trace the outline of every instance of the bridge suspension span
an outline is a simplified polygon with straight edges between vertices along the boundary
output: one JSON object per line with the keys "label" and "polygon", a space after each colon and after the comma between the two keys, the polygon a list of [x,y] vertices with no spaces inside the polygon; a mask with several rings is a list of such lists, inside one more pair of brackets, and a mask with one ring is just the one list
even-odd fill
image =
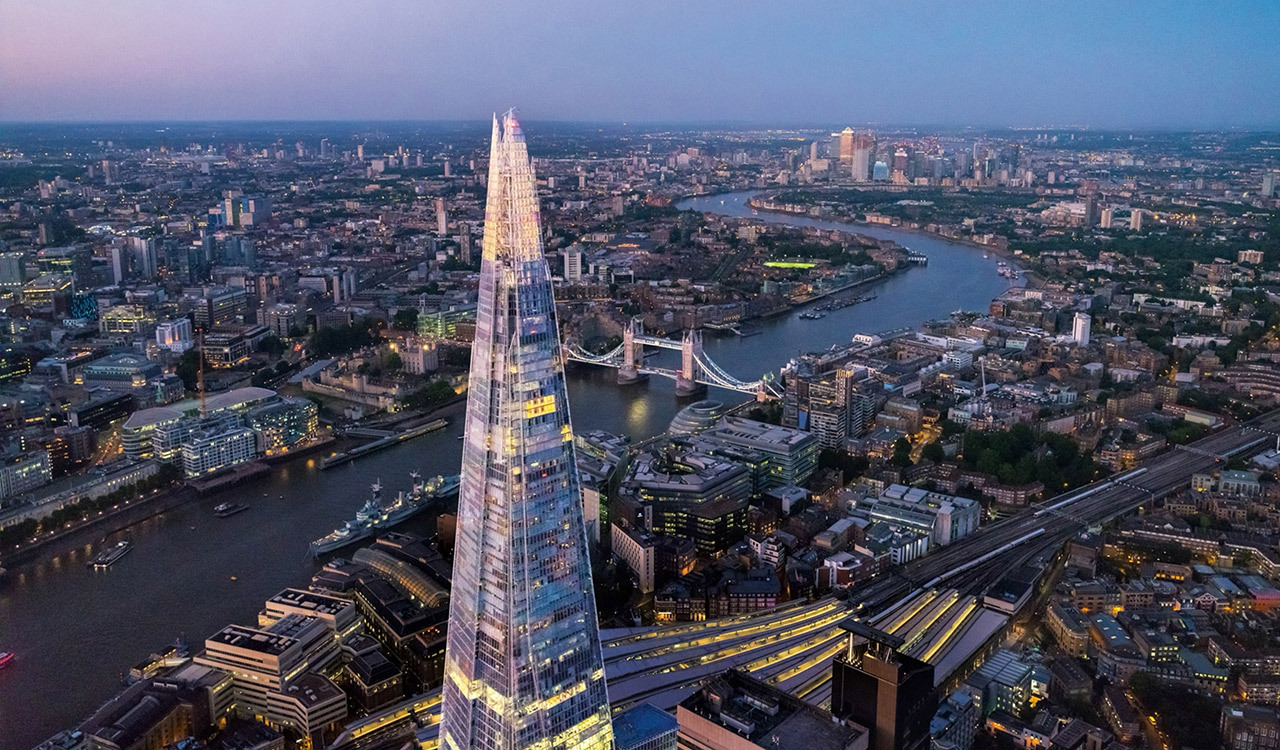
{"label": "bridge suspension span", "polygon": [[[646,335],[640,319],[633,319],[625,330],[622,343],[610,351],[599,354],[588,353],[575,343],[564,346],[566,359],[618,369],[618,383],[625,384],[636,382],[650,375],[657,375],[675,380],[678,395],[687,395],[697,392],[703,386],[712,386],[755,395],[759,401],[781,397],[781,389],[773,374],[769,373],[754,381],[744,381],[730,374],[710,358],[703,349],[701,331],[696,329],[686,330],[680,341]],[[681,351],[680,369],[669,369],[649,365],[645,362],[644,351],[645,346]]]}

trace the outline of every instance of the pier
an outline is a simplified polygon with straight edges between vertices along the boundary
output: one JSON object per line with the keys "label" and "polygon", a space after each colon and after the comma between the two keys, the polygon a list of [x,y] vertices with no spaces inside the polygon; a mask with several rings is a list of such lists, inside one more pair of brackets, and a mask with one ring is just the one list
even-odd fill
{"label": "pier", "polygon": [[441,429],[447,425],[447,419],[437,419],[401,433],[385,436],[347,451],[327,457],[320,462],[320,469],[328,469],[345,464],[361,456],[367,455]]}

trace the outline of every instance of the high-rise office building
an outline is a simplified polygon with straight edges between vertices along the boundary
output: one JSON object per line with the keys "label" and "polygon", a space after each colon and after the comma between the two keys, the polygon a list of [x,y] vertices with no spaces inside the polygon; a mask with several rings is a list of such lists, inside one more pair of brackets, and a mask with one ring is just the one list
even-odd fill
{"label": "high-rise office building", "polygon": [[874,160],[875,142],[874,137],[869,133],[863,133],[857,135],[854,139],[851,158],[851,175],[854,180],[861,181],[871,180]]}
{"label": "high-rise office building", "polygon": [[19,251],[5,251],[3,244],[0,244],[0,289],[20,290],[27,280],[26,276],[24,254]]}
{"label": "high-rise office building", "polygon": [[913,162],[913,152],[910,146],[900,145],[895,150],[892,157],[892,173],[895,177],[909,180],[914,177]]}
{"label": "high-rise office building", "polygon": [[535,181],[523,134],[513,113],[493,122],[476,334],[472,350],[443,694],[441,746],[445,750],[541,748],[611,749],[613,739],[551,281],[542,246]]}
{"label": "high-rise office building", "polygon": [[445,200],[442,196],[435,199],[435,209],[437,225],[437,234],[442,236],[447,234],[447,213]]}
{"label": "high-rise office building", "polygon": [[247,295],[243,287],[221,286],[215,286],[204,289],[204,296],[195,301],[194,312],[196,325],[204,329],[220,325],[233,325],[242,323],[244,315],[248,308]]}
{"label": "high-rise office building", "polygon": [[1090,343],[1091,331],[1091,317],[1088,313],[1080,312],[1076,312],[1073,319],[1072,338],[1077,345],[1086,346]]}
{"label": "high-rise office building", "polygon": [[840,164],[843,166],[848,166],[852,163],[855,140],[855,131],[850,127],[846,127],[842,132],[832,135],[833,146],[835,146],[836,154]]}
{"label": "high-rise office building", "polygon": [[463,265],[470,266],[472,262],[472,239],[470,226],[466,223],[460,223],[459,228],[459,259]]}
{"label": "high-rise office building", "polygon": [[158,272],[158,258],[157,241],[153,238],[147,238],[131,236],[126,239],[130,250],[132,270],[144,280],[152,280]]}
{"label": "high-rise office building", "polygon": [[564,277],[567,282],[574,283],[580,281],[583,275],[583,249],[580,245],[574,244],[565,250],[564,255]]}
{"label": "high-rise office building", "polygon": [[840,625],[849,632],[847,648],[833,659],[831,710],[839,718],[852,721],[871,729],[870,750],[921,750],[929,746],[930,723],[937,707],[933,666],[901,652],[902,639],[867,626],[851,618]]}
{"label": "high-rise office building", "polygon": [[126,254],[126,248],[122,245],[117,243],[109,247],[113,283],[118,284],[122,283],[126,276],[128,271],[128,258]]}
{"label": "high-rise office building", "polygon": [[193,331],[190,319],[184,317],[162,322],[157,325],[155,332],[155,337],[157,345],[179,354],[193,347]]}

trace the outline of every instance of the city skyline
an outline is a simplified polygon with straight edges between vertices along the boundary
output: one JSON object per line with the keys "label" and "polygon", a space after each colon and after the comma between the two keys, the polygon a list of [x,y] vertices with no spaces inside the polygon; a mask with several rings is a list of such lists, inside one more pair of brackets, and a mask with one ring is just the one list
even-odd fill
{"label": "city skyline", "polygon": [[0,750],[990,750],[1003,747],[1260,749],[1280,726],[1280,104],[1276,3],[857,0],[852,3],[446,3],[439,0],[0,3]]}
{"label": "city skyline", "polygon": [[[342,8],[281,3],[261,8],[233,4],[219,12],[242,21],[235,35],[208,35],[207,17],[148,2],[107,6],[69,2],[53,6],[13,5],[0,32],[0,121],[463,120],[482,117],[495,101],[528,101],[525,120],[796,123],[833,121],[1027,127],[1058,125],[1130,128],[1265,128],[1280,125],[1280,104],[1264,93],[1280,89],[1280,75],[1270,63],[1267,30],[1275,28],[1280,10],[1263,2],[1235,4],[1206,15],[1198,6],[1127,6],[1123,14],[1102,3],[1023,6],[995,1],[960,9],[930,4],[866,3],[834,10],[813,6],[761,9],[746,15],[736,5],[712,4],[694,17],[679,16],[665,8],[600,8],[579,3],[535,11],[515,5],[484,9],[390,4],[355,17]],[[506,74],[513,60],[523,75]],[[193,54],[191,38],[206,42]],[[1192,94],[1199,106],[1184,106]]]}

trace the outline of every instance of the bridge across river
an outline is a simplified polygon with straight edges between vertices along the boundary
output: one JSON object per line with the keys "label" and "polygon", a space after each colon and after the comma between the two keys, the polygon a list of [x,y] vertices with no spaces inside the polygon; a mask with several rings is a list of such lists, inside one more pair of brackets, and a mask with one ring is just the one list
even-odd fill
{"label": "bridge across river", "polygon": [[[678,395],[692,395],[706,385],[755,395],[759,401],[781,397],[781,390],[771,372],[754,381],[743,381],[730,374],[712,360],[703,349],[700,329],[685,330],[681,341],[647,335],[640,319],[632,319],[624,334],[622,343],[611,351],[601,354],[591,354],[575,344],[564,345],[566,359],[618,369],[618,383],[623,384],[634,383],[649,375],[657,375],[675,380]],[[645,346],[681,351],[681,367],[677,370],[651,366],[645,363]]]}

